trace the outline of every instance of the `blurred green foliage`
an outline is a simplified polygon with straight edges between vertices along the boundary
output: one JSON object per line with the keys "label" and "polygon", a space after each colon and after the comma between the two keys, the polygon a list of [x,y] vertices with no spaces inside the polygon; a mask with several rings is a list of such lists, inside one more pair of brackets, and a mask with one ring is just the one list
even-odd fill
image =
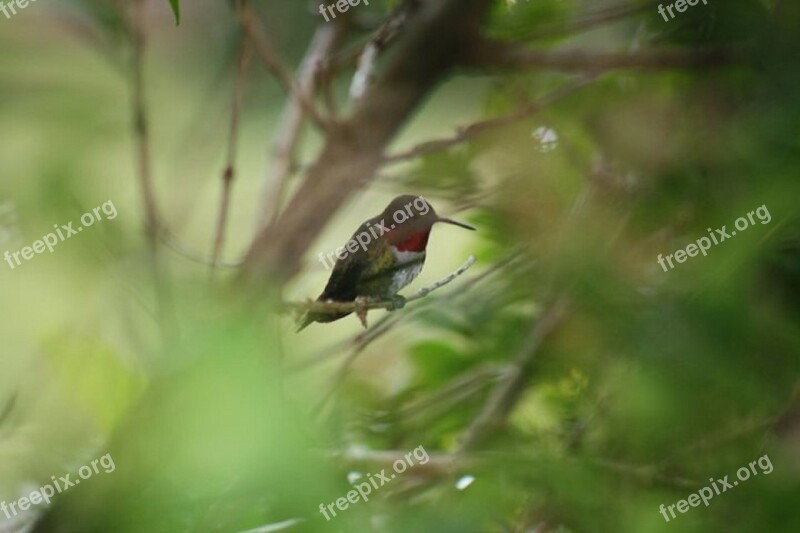
{"label": "blurred green foliage", "polygon": [[[389,332],[364,346],[355,317],[293,336],[291,320],[277,318],[270,300],[249,308],[228,291],[232,271],[210,286],[205,267],[163,248],[176,316],[171,342],[163,345],[141,222],[131,137],[125,21],[109,1],[74,1],[61,8],[42,3],[0,26],[0,75],[0,127],[9,132],[0,147],[3,172],[0,200],[14,206],[17,218],[0,218],[16,249],[111,197],[121,216],[13,270],[2,264],[4,367],[0,375],[0,500],[9,501],[107,451],[118,469],[71,490],[46,513],[40,531],[110,532],[237,532],[298,517],[290,531],[580,532],[587,531],[795,531],[800,529],[800,432],[797,390],[800,367],[800,183],[796,177],[800,157],[800,7],[785,1],[731,0],[694,8],[665,24],[652,2],[496,1],[484,34],[531,45],[620,52],[717,44],[757,51],[753,59],[734,69],[611,71],[529,117],[393,168],[322,232],[315,249],[333,249],[397,192],[425,194],[442,214],[464,210],[463,218],[480,228],[473,238],[434,229],[425,273],[410,289],[439,278],[474,252],[479,264],[439,292],[388,317]],[[184,3],[180,30],[153,5],[146,71],[158,198],[171,230],[192,250],[207,251],[214,228],[238,29],[226,3]],[[459,71],[419,112],[393,148],[451,135],[455,127],[512,113],[570,82],[574,76],[534,68],[470,78]],[[233,260],[248,244],[262,184],[265,131],[273,131],[285,98],[266,73],[253,68],[247,91],[227,253]],[[520,370],[524,379],[507,410],[465,458],[459,455],[461,440],[526,349],[533,331],[560,297],[570,303],[566,314]],[[351,480],[392,465],[366,459],[372,451],[408,452],[421,445],[436,459],[453,461],[439,469],[415,466],[373,496],[326,522],[317,509],[352,490]],[[296,63],[318,22],[304,2],[255,2],[284,57]],[[768,453],[775,471],[758,475],[667,524],[658,510]],[[664,273],[656,260],[764,205],[772,217]],[[285,293],[302,298],[318,293],[326,276],[309,250],[308,269]],[[569,30],[606,8],[637,7],[637,13],[580,34]],[[389,12],[391,2],[362,7],[367,28]],[[310,161],[321,139],[310,134],[299,155]],[[286,368],[320,354],[324,362],[293,373]],[[345,94],[353,68],[332,84],[333,95]],[[344,359],[354,361],[328,400]],[[545,148],[537,131],[556,135]],[[456,483],[466,475],[475,478],[465,489]],[[348,47],[369,35],[360,28]]]}

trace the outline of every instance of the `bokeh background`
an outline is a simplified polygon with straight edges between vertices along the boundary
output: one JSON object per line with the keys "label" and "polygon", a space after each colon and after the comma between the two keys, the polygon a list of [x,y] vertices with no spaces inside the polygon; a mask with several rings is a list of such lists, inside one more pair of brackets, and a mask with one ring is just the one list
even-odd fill
{"label": "bokeh background", "polygon": [[[446,76],[395,138],[389,154],[453,134],[458,127],[509,114],[558,93],[540,109],[445,149],[385,166],[320,229],[299,274],[263,298],[263,306],[243,305],[236,266],[252,243],[259,216],[286,94],[254,56],[247,70],[223,264],[211,278],[208,264],[217,221],[241,33],[231,2],[183,1],[179,27],[167,1],[146,1],[144,79],[155,191],[168,233],[156,248],[165,281],[154,283],[139,182],[132,105],[130,2],[38,0],[8,19],[0,14],[0,252],[18,250],[110,199],[119,213],[14,269],[0,262],[0,501],[10,502],[108,452],[115,458],[115,472],[96,475],[54,502],[8,519],[0,513],[0,531],[150,532],[337,531],[525,532],[796,531],[800,528],[800,398],[797,394],[800,347],[800,62],[800,6],[787,0],[731,0],[698,5],[665,23],[653,3],[567,0],[496,1],[484,26],[485,35],[538,48],[638,54],[665,48],[690,53],[715,46],[742,53],[735,65],[609,69],[457,69]],[[315,258],[344,244],[356,227],[401,193],[423,194],[439,212],[479,227],[475,234],[446,226],[433,229],[425,270],[406,293],[441,279],[474,254],[477,264],[441,290],[396,312],[371,311],[368,331],[353,316],[294,334],[294,317],[273,302],[316,298],[330,273]],[[282,60],[295,70],[321,20],[312,1],[271,0],[251,3]],[[359,481],[422,445],[432,461],[410,469],[371,497],[326,522],[317,509],[343,496]],[[775,467],[667,523],[658,510],[767,454]],[[655,260],[762,206],[770,211],[770,223],[759,223],[665,273]],[[354,26],[338,48],[339,58],[353,56],[397,5],[377,0],[352,8]],[[297,149],[291,195],[321,148],[323,136],[309,127]],[[344,117],[352,107],[347,93],[356,65],[345,60],[327,89]]]}

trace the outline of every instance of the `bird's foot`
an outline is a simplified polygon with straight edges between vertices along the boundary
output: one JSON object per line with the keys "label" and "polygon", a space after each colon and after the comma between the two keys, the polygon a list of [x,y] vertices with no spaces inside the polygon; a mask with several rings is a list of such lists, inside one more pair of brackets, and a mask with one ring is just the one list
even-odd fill
{"label": "bird's foot", "polygon": [[401,309],[405,306],[407,301],[406,298],[397,294],[390,297],[389,300],[392,304],[386,308],[388,311],[392,311],[396,310]]}
{"label": "bird's foot", "polygon": [[367,321],[367,305],[369,301],[368,297],[359,296],[354,300],[355,306],[355,312],[360,321],[365,330],[368,326]]}

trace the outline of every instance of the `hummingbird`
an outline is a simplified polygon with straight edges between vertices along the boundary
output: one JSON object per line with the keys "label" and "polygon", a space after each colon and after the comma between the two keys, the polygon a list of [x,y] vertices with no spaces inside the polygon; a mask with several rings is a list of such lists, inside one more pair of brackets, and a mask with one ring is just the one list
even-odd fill
{"label": "hummingbird", "polygon": [[[317,302],[354,302],[358,298],[369,300],[392,300],[394,308],[402,307],[406,301],[396,293],[415,279],[423,268],[429,236],[433,225],[440,222],[458,226],[470,230],[477,228],[448,218],[438,216],[431,205],[422,196],[400,195],[393,199],[381,213],[362,223],[345,246],[337,250],[335,265],[327,283]],[[313,322],[331,322],[347,316],[351,312],[308,312],[301,318],[297,333]],[[324,261],[321,253],[320,260]]]}

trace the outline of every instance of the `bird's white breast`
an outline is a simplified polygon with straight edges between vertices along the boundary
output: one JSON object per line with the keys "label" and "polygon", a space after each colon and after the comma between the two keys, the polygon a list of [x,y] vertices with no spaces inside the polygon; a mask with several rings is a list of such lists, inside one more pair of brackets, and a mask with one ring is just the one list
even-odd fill
{"label": "bird's white breast", "polygon": [[[393,273],[390,294],[397,294],[401,289],[409,284],[418,276],[422,269],[424,264],[425,252],[407,251],[399,251],[391,249],[398,262],[398,269]],[[401,266],[407,263],[411,263],[406,266]]]}

